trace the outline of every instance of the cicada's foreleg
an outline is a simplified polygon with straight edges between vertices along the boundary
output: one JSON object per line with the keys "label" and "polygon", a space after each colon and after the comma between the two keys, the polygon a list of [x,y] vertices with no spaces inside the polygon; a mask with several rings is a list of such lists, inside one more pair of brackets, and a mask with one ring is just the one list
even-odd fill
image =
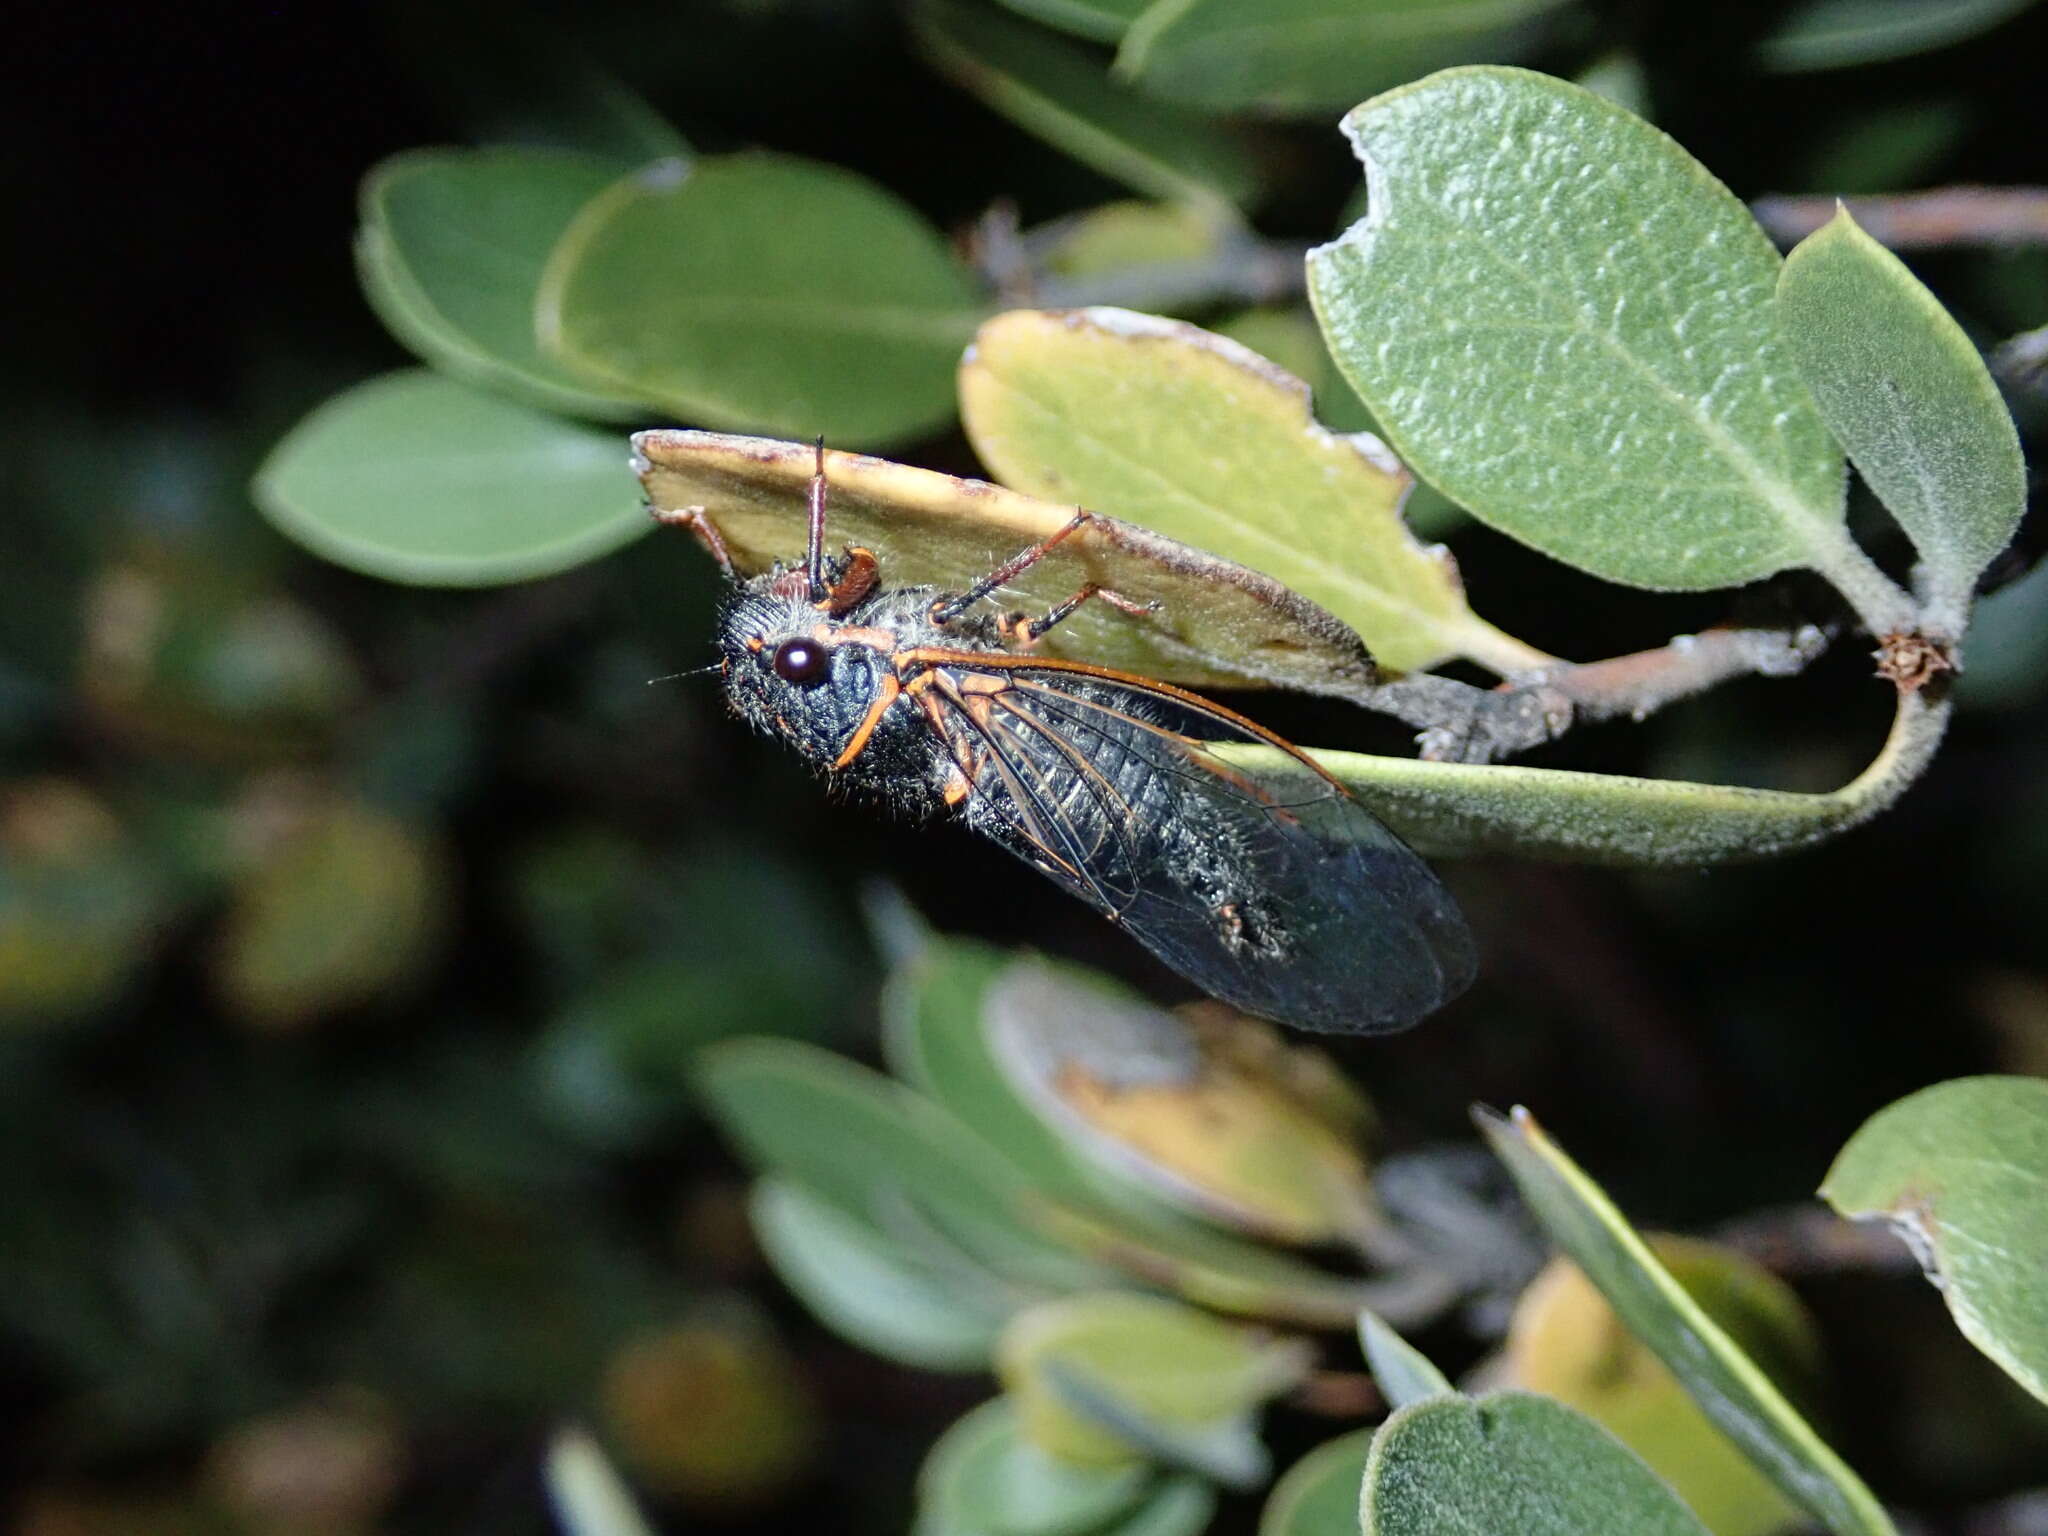
{"label": "cicada's foreleg", "polygon": [[1031,568],[1067,538],[1094,519],[1087,511],[1078,509],[1071,520],[1048,538],[1022,551],[962,592],[937,600],[929,611],[932,621],[942,625],[952,622],[999,588]]}
{"label": "cicada's foreleg", "polygon": [[1131,616],[1142,616],[1159,611],[1159,602],[1137,602],[1097,583],[1091,582],[1081,587],[1075,594],[1043,615],[1035,618],[1019,613],[1005,615],[997,621],[999,630],[1006,643],[1027,648],[1093,598],[1099,600]]}
{"label": "cicada's foreleg", "polygon": [[676,509],[650,508],[650,514],[655,521],[665,526],[680,526],[688,529],[712,556],[726,577],[738,579],[727,547],[719,530],[701,505]]}

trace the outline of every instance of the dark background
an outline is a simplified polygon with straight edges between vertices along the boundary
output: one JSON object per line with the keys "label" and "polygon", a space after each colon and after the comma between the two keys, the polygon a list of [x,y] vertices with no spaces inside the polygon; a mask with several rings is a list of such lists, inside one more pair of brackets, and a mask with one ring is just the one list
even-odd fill
{"label": "dark background", "polygon": [[[678,1068],[651,1123],[608,1138],[533,1101],[538,1044],[619,1006],[617,979],[668,964],[690,1039],[738,1028],[787,1028],[871,1059],[877,960],[860,916],[862,881],[885,880],[946,927],[1087,960],[1176,999],[1186,988],[1001,854],[949,829],[909,829],[827,800],[800,767],[728,721],[707,679],[644,685],[705,658],[715,581],[688,541],[662,538],[558,580],[490,593],[403,592],[316,562],[266,529],[242,489],[268,444],[334,388],[407,361],[358,297],[349,254],[357,179],[383,155],[464,134],[414,33],[490,25],[485,15],[300,5],[197,12],[46,10],[15,25],[6,114],[5,514],[0,517],[0,768],[11,785],[56,776],[112,806],[139,848],[198,894],[170,909],[119,995],[65,1022],[19,1021],[0,1040],[0,1270],[13,1275],[0,1368],[0,1465],[37,1531],[209,1529],[237,1429],[314,1402],[374,1428],[364,1480],[396,1483],[379,1529],[540,1530],[535,1448],[558,1417],[590,1414],[630,1340],[694,1328],[650,1374],[678,1422],[706,1403],[755,1403],[809,1445],[754,1478],[679,1477],[660,1504],[696,1526],[902,1528],[921,1450],[985,1386],[884,1367],[820,1333],[759,1269],[736,1213],[744,1176],[687,1106]],[[1964,709],[1941,759],[1897,811],[1827,847],[1768,866],[1650,877],[1499,862],[1449,868],[1487,955],[1475,992],[1410,1036],[1338,1048],[1403,1148],[1466,1138],[1469,1102],[1527,1102],[1641,1222],[1700,1228],[1808,1196],[1843,1138],[1881,1104],[1938,1078],[1986,1070],[2048,1072],[2048,691],[2024,669]],[[176,584],[281,593],[328,627],[361,679],[352,703],[283,769],[383,795],[424,832],[445,875],[441,942],[400,986],[278,1025],[236,1016],[214,972],[234,886],[188,876],[278,761],[94,682],[86,597],[113,567],[141,560]],[[1034,221],[1116,195],[924,70],[883,4],[581,5],[557,22],[710,151],[758,144],[852,166],[956,229],[1006,194]],[[1738,192],[1872,190],[1823,179],[1828,149],[1884,113],[1919,105],[1947,125],[1921,183],[2047,180],[2033,63],[2048,56],[2048,13],[1917,60],[1817,76],[1756,77],[1742,61],[1746,16],[1614,6],[1603,24],[1647,59],[1658,121]],[[1916,1280],[1860,1275],[1810,1281],[1841,1379],[1839,1446],[1885,1496],[1946,1512],[2016,1487],[2045,1439],[1967,1426],[2003,1393]],[[1740,683],[1641,727],[1593,727],[1538,756],[1553,764],[1825,789],[1854,774],[1881,740],[1888,700],[1851,642],[1795,681]],[[1453,539],[1477,607],[1507,630],[1569,657],[1612,655],[1727,617],[1733,598],[1618,593],[1470,528]],[[1983,342],[2048,321],[2048,261],[2039,249],[1914,257],[1915,267]],[[1326,236],[1353,172],[1334,131],[1302,132],[1272,233]],[[1329,705],[1266,699],[1246,705],[1299,741],[1397,746],[1398,734]],[[191,1274],[193,1316],[164,1309],[161,1264]],[[961,441],[904,447],[914,462],[971,469]],[[1826,599],[1795,581],[1754,600],[1817,612]],[[2006,625],[2045,656],[2040,615]]]}

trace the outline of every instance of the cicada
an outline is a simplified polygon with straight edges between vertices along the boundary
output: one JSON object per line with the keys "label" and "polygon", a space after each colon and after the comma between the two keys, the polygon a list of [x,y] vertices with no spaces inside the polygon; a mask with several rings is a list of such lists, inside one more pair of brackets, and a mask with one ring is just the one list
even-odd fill
{"label": "cicada", "polygon": [[[1429,867],[1314,761],[1261,725],[1185,689],[1109,668],[1033,654],[1035,642],[1088,601],[1148,611],[1093,582],[1040,616],[994,612],[986,600],[1090,520],[1087,511],[961,591],[885,584],[876,554],[862,546],[826,554],[827,485],[821,444],[810,484],[805,558],[748,578],[738,576],[714,524],[696,509],[654,515],[693,527],[733,582],[718,616],[719,669],[731,708],[756,728],[785,742],[835,784],[914,816],[953,815],[1099,911],[1202,990],[1255,1015],[1316,1031],[1374,1033],[1406,1028],[1459,994],[1475,975],[1474,943],[1455,903]],[[1215,750],[1223,743],[1262,743],[1283,755],[1286,773],[1245,764]]]}

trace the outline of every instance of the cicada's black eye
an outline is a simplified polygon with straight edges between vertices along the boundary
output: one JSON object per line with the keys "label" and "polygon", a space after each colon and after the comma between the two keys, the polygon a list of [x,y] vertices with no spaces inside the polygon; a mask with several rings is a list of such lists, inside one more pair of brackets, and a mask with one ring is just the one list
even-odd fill
{"label": "cicada's black eye", "polygon": [[791,638],[778,645],[772,660],[774,671],[782,680],[799,685],[813,685],[823,680],[826,674],[828,661],[826,647],[813,640],[802,638]]}

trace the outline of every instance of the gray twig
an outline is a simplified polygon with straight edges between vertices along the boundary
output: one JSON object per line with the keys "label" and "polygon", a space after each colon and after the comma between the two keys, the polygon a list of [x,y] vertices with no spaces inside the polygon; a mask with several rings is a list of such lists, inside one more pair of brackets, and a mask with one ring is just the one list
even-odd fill
{"label": "gray twig", "polygon": [[1428,674],[1414,674],[1379,684],[1356,696],[1357,702],[1418,727],[1422,758],[1485,764],[1558,738],[1575,723],[1625,717],[1638,720],[1675,701],[1744,675],[1787,676],[1800,672],[1826,649],[1830,635],[1817,625],[1790,629],[1719,628],[1675,638],[1661,647],[1592,663],[1564,664],[1511,679],[1491,690]]}
{"label": "gray twig", "polygon": [[[1923,191],[1841,199],[1859,225],[1876,241],[1892,249],[1923,249],[1964,246],[2002,246],[2048,244],[2048,188],[1957,186]],[[1838,199],[1828,196],[1765,196],[1751,204],[1752,213],[1779,245],[1788,247],[1818,229],[1834,216]]]}

